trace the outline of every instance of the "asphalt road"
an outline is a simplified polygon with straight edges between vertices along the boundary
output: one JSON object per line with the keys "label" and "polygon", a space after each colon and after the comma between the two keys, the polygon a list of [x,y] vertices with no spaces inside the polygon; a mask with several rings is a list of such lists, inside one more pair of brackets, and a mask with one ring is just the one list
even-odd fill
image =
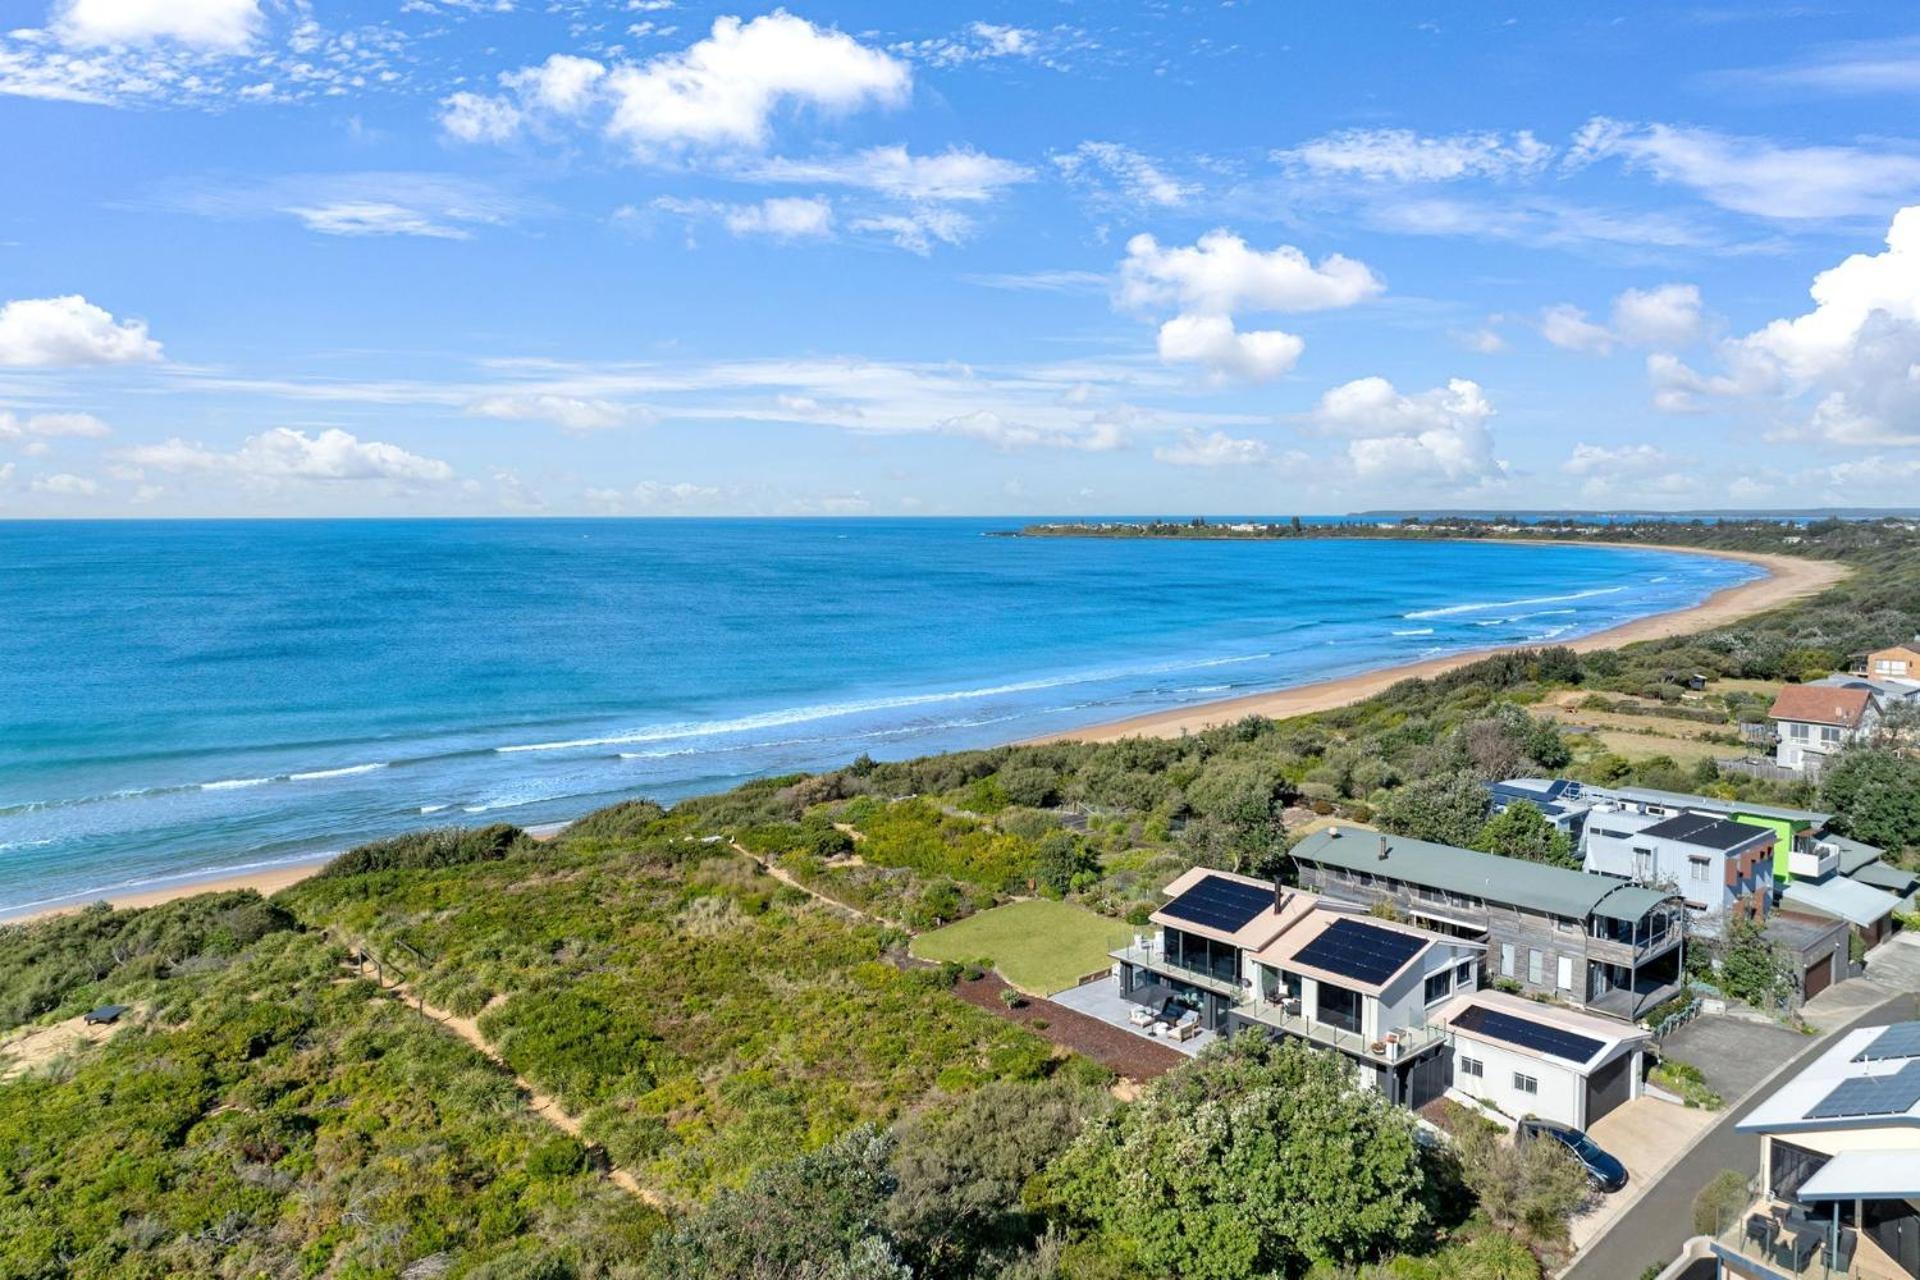
{"label": "asphalt road", "polygon": [[[1686,1240],[1692,1236],[1691,1217],[1694,1197],[1722,1169],[1733,1168],[1749,1174],[1757,1172],[1761,1140],[1755,1135],[1736,1132],[1734,1125],[1756,1107],[1765,1090],[1729,1111],[1697,1144],[1596,1242],[1561,1280],[1636,1280],[1651,1263],[1663,1267],[1679,1256]],[[1915,1017],[1920,997],[1910,993],[1896,996],[1871,1009],[1835,1035],[1860,1026],[1883,1025]],[[1836,1036],[1822,1036],[1796,1057],[1775,1080],[1783,1080],[1801,1070],[1832,1045]]]}

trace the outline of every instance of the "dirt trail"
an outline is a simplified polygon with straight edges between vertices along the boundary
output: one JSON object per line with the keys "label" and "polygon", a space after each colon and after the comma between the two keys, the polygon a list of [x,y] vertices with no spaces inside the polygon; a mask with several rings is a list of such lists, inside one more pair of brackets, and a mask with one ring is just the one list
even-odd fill
{"label": "dirt trail", "polygon": [[755,863],[763,872],[784,884],[806,893],[827,906],[865,921],[905,932],[913,932],[903,924],[853,906],[805,884],[771,861],[753,853],[736,841],[729,838],[728,843],[735,852]]}
{"label": "dirt trail", "polygon": [[[558,1102],[512,1068],[481,1032],[474,1019],[458,1015],[427,1002],[405,980],[391,980],[379,975],[378,980],[383,990],[401,995],[403,1003],[410,1004],[426,1016],[458,1035],[484,1056],[510,1074],[525,1097],[528,1109],[568,1135],[586,1143],[579,1120],[566,1111]],[[610,1165],[605,1173],[609,1181],[645,1203],[664,1210],[670,1207],[669,1202],[658,1193],[642,1185],[627,1170]],[[361,976],[366,976],[365,965],[348,961]],[[355,946],[355,955],[367,954],[365,948]]]}

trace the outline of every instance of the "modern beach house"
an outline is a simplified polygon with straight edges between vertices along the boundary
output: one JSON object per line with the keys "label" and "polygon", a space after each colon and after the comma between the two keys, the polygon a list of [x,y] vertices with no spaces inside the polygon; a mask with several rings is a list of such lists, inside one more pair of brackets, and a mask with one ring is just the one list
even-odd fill
{"label": "modern beach house", "polygon": [[1747,1280],[1839,1276],[1902,1280],[1920,1277],[1920,1021],[1850,1030],[1809,1066],[1783,1084],[1734,1126],[1761,1139],[1757,1199],[1726,1222],[1717,1223],[1712,1245],[1723,1275]]}
{"label": "modern beach house", "polygon": [[1679,893],[1597,875],[1374,832],[1333,826],[1305,837],[1292,851],[1301,885],[1327,900],[1367,909],[1383,904],[1421,928],[1485,944],[1488,982],[1509,981],[1525,992],[1557,998],[1592,1011],[1632,1021],[1681,989],[1686,907]]}
{"label": "modern beach house", "polygon": [[1444,1092],[1452,1080],[1446,1030],[1432,1016],[1460,993],[1477,990],[1485,948],[1476,942],[1334,907],[1315,894],[1221,871],[1195,867],[1165,887],[1169,901],[1150,916],[1158,931],[1112,953],[1121,997],[1150,1011],[1194,1010],[1199,1027],[1229,1035],[1257,1026],[1339,1053],[1350,1063],[1359,1082],[1404,1105],[1419,1106]]}
{"label": "modern beach house", "polygon": [[1712,815],[1689,813],[1664,816],[1601,804],[1593,810],[1581,845],[1585,871],[1673,889],[1683,895],[1695,935],[1718,937],[1728,919],[1765,923],[1773,903],[1775,831]]}

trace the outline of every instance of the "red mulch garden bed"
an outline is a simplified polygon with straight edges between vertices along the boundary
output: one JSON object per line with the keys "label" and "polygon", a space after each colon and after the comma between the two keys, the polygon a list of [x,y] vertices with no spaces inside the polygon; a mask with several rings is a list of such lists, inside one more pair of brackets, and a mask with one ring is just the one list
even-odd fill
{"label": "red mulch garden bed", "polygon": [[[990,973],[979,979],[958,981],[952,989],[960,998],[995,1015],[1024,1026],[1053,1043],[1086,1056],[1123,1077],[1138,1081],[1150,1080],[1189,1060],[1184,1054],[1136,1034],[1042,998],[1024,997],[1021,1006],[1009,1009],[999,994],[1009,986],[996,974]],[[1034,1026],[1036,1021],[1047,1023],[1045,1027]]]}

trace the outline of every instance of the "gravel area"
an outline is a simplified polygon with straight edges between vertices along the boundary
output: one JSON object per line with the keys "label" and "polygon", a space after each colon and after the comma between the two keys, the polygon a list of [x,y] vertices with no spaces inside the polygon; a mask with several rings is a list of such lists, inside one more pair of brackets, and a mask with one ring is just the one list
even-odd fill
{"label": "gravel area", "polygon": [[[1010,1021],[1023,1025],[1053,1043],[1086,1056],[1125,1078],[1138,1081],[1150,1080],[1190,1060],[1178,1051],[1046,999],[1026,996],[1020,1008],[1007,1008],[999,993],[1009,987],[998,975],[990,973],[978,980],[956,982],[954,993],[967,1002]],[[1037,1020],[1047,1023],[1044,1028],[1032,1025]]]}

